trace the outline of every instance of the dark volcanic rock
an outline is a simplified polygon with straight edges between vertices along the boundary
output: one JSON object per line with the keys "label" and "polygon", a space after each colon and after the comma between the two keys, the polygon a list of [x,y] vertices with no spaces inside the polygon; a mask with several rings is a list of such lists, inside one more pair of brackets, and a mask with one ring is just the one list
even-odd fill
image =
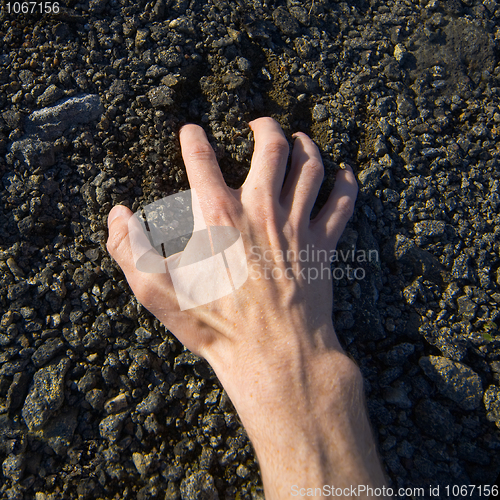
{"label": "dark volcanic rock", "polygon": [[27,371],[22,371],[14,374],[13,380],[9,388],[7,395],[7,411],[13,411],[19,408],[23,403],[28,389],[28,385],[31,379],[31,373]]}
{"label": "dark volcanic rock", "polygon": [[74,408],[66,412],[60,414],[49,420],[44,429],[44,439],[46,439],[50,447],[59,455],[65,455],[71,443],[77,425],[78,409]]}
{"label": "dark volcanic rock", "polygon": [[215,487],[213,478],[209,473],[202,471],[194,473],[182,481],[180,488],[182,500],[218,500],[219,496],[216,488]]}
{"label": "dark volcanic rock", "polygon": [[88,94],[70,98],[64,100],[52,107],[48,107],[35,111],[27,117],[25,127],[26,133],[30,135],[36,135],[42,140],[53,140],[61,136],[67,129],[76,124],[81,124],[88,123],[97,119],[103,111],[103,108],[98,95],[92,95]]}
{"label": "dark volcanic rock", "polygon": [[159,86],[148,91],[147,95],[153,107],[161,107],[170,105],[174,102],[172,98],[174,91],[167,86]]}
{"label": "dark volcanic rock", "polygon": [[128,412],[119,413],[110,415],[102,420],[99,424],[99,430],[101,437],[107,439],[111,442],[115,442],[118,438],[122,429],[124,422],[128,415]]}
{"label": "dark volcanic rock", "polygon": [[448,443],[452,442],[456,435],[455,421],[450,412],[440,404],[434,401],[428,399],[424,399],[415,407],[415,422],[423,432],[437,440]]}
{"label": "dark volcanic rock", "polygon": [[478,374],[468,367],[461,363],[455,362],[440,356],[429,356],[420,358],[419,363],[425,373],[437,386],[441,393],[456,402],[465,410],[472,410],[478,407],[482,399],[483,391],[481,380]]}
{"label": "dark volcanic rock", "polygon": [[383,255],[391,265],[397,262],[407,265],[413,268],[416,273],[430,279],[441,280],[442,265],[433,255],[417,246],[413,241],[399,234],[392,238],[390,242],[383,250]]}
{"label": "dark volcanic rock", "polygon": [[52,363],[40,369],[34,374],[32,383],[27,397],[22,410],[22,415],[26,424],[31,431],[43,427],[51,416],[55,412],[62,406],[64,399],[64,378],[70,365],[70,360],[67,358],[61,358],[60,360]]}
{"label": "dark volcanic rock", "polygon": [[283,34],[291,36],[296,36],[300,30],[299,25],[295,18],[283,7],[278,7],[273,13],[273,20],[276,26],[280,29]]}
{"label": "dark volcanic rock", "polygon": [[53,338],[46,341],[36,350],[32,356],[33,363],[37,368],[43,365],[49,361],[64,348],[64,341],[58,338]]}

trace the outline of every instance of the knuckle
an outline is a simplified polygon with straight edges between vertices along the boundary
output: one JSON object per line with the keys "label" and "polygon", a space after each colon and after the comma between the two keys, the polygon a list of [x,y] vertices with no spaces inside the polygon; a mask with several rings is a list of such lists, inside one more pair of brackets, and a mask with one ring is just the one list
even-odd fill
{"label": "knuckle", "polygon": [[293,221],[289,220],[287,220],[283,227],[283,231],[282,229],[283,234],[287,240],[287,241],[291,242],[296,240],[297,232],[297,228]]}
{"label": "knuckle", "polygon": [[210,221],[216,225],[232,225],[239,215],[239,211],[236,205],[231,198],[223,195],[214,195],[210,203],[212,208],[211,212],[209,216]]}
{"label": "knuckle", "polygon": [[195,145],[189,152],[189,156],[191,159],[200,161],[209,160],[211,161],[215,159],[215,154],[210,144],[206,143],[200,143]]}
{"label": "knuckle", "polygon": [[339,199],[337,203],[336,210],[343,218],[347,220],[350,219],[353,214],[354,208],[354,201],[350,197],[344,196]]}
{"label": "knuckle", "polygon": [[115,257],[120,251],[127,242],[128,232],[123,228],[119,228],[109,233],[108,239],[106,245],[108,251],[111,256]]}
{"label": "knuckle", "polygon": [[289,147],[288,143],[285,139],[281,137],[276,137],[278,138],[273,138],[272,142],[266,144],[263,149],[263,156],[268,157],[275,158],[288,157],[289,151]]}
{"label": "knuckle", "polygon": [[323,178],[324,174],[324,168],[323,164],[320,160],[313,158],[309,158],[306,162],[304,166],[305,170],[306,168],[308,172],[311,175],[317,176]]}

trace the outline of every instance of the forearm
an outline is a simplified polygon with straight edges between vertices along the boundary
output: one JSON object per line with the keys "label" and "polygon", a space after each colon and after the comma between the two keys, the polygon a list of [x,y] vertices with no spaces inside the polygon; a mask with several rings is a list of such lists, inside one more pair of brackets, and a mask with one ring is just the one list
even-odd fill
{"label": "forearm", "polygon": [[305,348],[305,352],[293,353],[279,352],[275,362],[258,363],[251,371],[240,369],[245,375],[243,380],[236,375],[220,377],[238,412],[256,452],[261,470],[267,500],[289,499],[294,494],[298,497],[301,488],[321,488],[325,485],[341,488],[362,485],[382,488],[386,483],[377,454],[364,404],[363,384],[360,371],[350,359],[338,351],[323,349],[319,352]]}

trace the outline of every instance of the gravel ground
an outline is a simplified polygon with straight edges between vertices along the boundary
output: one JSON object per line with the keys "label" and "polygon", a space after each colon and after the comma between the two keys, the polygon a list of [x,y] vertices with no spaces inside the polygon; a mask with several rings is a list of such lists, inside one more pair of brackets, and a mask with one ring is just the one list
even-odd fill
{"label": "gravel ground", "polygon": [[500,3],[494,0],[368,0],[334,1],[184,0],[60,2],[58,14],[8,14],[4,4],[0,16],[0,417],[0,499],[263,499],[261,480],[252,448],[231,404],[208,365],[190,353],[136,301],[121,272],[106,252],[106,216],[115,203],[134,209],[188,187],[176,135],[185,121],[202,124],[213,142],[228,186],[238,187],[246,175],[253,145],[248,120],[270,114],[279,121],[288,137],[298,129],[310,134],[323,151],[326,174],[319,202],[324,202],[341,161],[353,165],[361,186],[356,211],[339,247],[345,251],[377,250],[379,258],[356,263],[365,279],[335,281],[334,323],[342,343],[359,364],[366,378],[367,402],[381,454],[393,487],[413,487],[434,485],[493,484],[500,470],[500,285],[499,82]]}

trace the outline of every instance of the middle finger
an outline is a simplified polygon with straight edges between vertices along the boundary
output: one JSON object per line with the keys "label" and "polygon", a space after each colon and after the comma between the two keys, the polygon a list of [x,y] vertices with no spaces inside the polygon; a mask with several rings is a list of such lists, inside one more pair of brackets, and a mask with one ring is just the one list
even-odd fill
{"label": "middle finger", "polygon": [[251,190],[252,196],[254,190],[258,190],[259,198],[263,196],[272,198],[278,200],[282,187],[288,158],[289,150],[288,142],[280,126],[274,119],[268,117],[264,117],[250,122],[250,126],[254,133],[255,141],[255,148],[251,163],[251,168],[243,185],[242,188]]}

